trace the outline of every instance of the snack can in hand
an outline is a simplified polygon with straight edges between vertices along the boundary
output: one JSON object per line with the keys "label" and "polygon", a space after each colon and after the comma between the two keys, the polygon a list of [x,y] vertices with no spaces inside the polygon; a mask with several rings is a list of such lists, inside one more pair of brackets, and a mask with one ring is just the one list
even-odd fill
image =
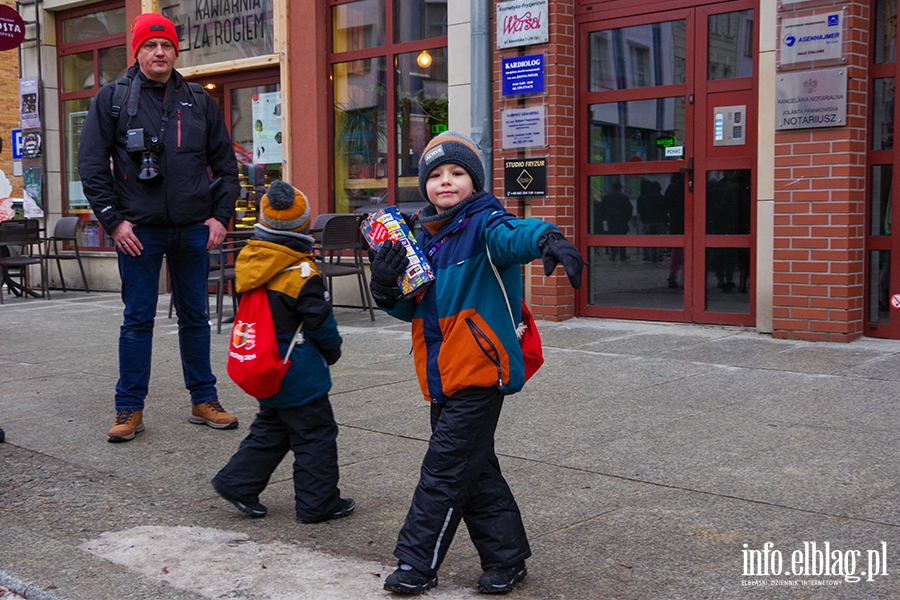
{"label": "snack can in hand", "polygon": [[434,273],[424,253],[419,246],[405,221],[396,206],[389,206],[378,211],[364,220],[361,226],[361,230],[370,247],[376,253],[383,243],[388,240],[402,244],[405,248],[409,263],[404,275],[397,281],[405,299],[422,293],[434,279]]}

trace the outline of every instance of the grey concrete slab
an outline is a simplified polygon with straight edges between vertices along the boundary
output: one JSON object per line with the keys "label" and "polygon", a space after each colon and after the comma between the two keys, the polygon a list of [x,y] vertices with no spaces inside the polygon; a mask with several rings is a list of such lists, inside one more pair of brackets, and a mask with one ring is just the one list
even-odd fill
{"label": "grey concrete slab", "polygon": [[[889,572],[894,573],[900,521],[900,457],[894,435],[900,424],[900,341],[864,339],[850,344],[815,344],[778,340],[741,328],[574,318],[566,323],[540,323],[547,362],[521,393],[507,398],[495,440],[501,465],[520,506],[533,549],[528,578],[508,597],[516,599],[576,598],[673,600],[709,598],[842,600],[900,598],[900,589],[891,576],[853,583],[835,577],[743,575],[743,553],[770,542],[787,556],[811,542],[862,554],[886,542]],[[0,446],[0,583],[16,581],[36,592],[65,599],[200,598],[199,592],[174,588],[78,549],[84,542],[142,525],[209,528],[237,532],[262,545],[275,540],[325,554],[393,564],[392,550],[416,484],[429,433],[429,406],[422,401],[410,354],[409,326],[378,312],[374,323],[363,310],[340,308],[335,312],[344,341],[343,357],[333,369],[332,403],[341,429],[338,440],[342,493],[357,500],[357,512],[349,519],[307,526],[294,520],[291,456],[284,458],[262,498],[271,510],[265,520],[248,519],[214,493],[208,481],[236,450],[259,406],[224,374],[228,334],[212,335],[211,359],[223,405],[242,421],[237,431],[218,431],[188,423],[189,404],[181,373],[176,324],[160,304],[154,342],[154,364],[145,416],[148,429],[129,444],[107,444],[105,433],[112,421],[121,303],[116,294],[54,293],[52,301],[12,299],[0,309],[0,421],[8,440]],[[441,585],[471,588],[480,571],[478,555],[461,526],[441,570]],[[230,597],[250,600],[249,592],[235,587]],[[372,574],[372,594],[381,595],[379,578]]]}

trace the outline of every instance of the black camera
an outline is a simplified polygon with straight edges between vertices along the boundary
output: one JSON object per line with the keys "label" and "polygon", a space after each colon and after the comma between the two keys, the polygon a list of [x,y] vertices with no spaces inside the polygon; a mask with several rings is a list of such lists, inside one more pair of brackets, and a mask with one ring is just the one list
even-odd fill
{"label": "black camera", "polygon": [[126,149],[135,159],[140,161],[140,170],[138,176],[138,182],[148,185],[155,185],[162,181],[163,177],[158,162],[159,155],[164,148],[158,137],[149,135],[143,128],[129,129],[126,133]]}

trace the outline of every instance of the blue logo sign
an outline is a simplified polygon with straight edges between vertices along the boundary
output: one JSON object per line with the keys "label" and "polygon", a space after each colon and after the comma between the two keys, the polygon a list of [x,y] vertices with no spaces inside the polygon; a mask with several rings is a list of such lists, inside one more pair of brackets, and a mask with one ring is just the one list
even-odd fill
{"label": "blue logo sign", "polygon": [[538,93],[544,93],[544,54],[535,55],[516,57],[502,60],[502,96],[508,95]]}
{"label": "blue logo sign", "polygon": [[785,43],[788,47],[792,47],[795,43],[796,42],[796,38],[792,35],[788,35],[785,39]]}
{"label": "blue logo sign", "polygon": [[839,26],[839,15],[837,14],[831,14],[833,15],[828,15],[827,24],[830,28],[831,27]]}
{"label": "blue logo sign", "polygon": [[12,155],[13,160],[22,160],[22,148],[23,144],[22,129],[11,129],[12,145]]}

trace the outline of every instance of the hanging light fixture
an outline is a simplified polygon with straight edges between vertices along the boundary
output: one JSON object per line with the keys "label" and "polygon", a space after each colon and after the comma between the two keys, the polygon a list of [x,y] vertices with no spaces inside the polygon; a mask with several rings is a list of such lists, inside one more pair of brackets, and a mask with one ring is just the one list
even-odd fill
{"label": "hanging light fixture", "polygon": [[427,68],[431,65],[433,60],[431,55],[429,54],[427,50],[422,50],[418,55],[416,59],[417,64],[422,68]]}
{"label": "hanging light fixture", "polygon": [[203,86],[208,90],[212,90],[216,88],[216,84],[211,82]]}

